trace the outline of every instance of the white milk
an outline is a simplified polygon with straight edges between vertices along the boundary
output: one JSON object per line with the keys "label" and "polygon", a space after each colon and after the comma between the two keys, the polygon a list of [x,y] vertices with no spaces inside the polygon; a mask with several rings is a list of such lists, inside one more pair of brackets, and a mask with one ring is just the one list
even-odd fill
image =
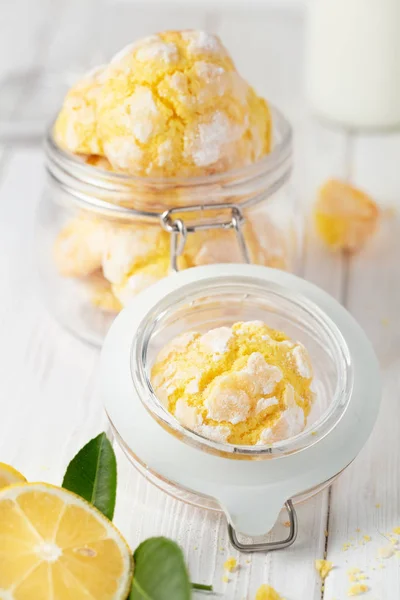
{"label": "white milk", "polygon": [[312,108],[319,115],[349,127],[360,128],[386,128],[400,126],[400,0],[309,0],[308,14],[307,61],[307,93]]}

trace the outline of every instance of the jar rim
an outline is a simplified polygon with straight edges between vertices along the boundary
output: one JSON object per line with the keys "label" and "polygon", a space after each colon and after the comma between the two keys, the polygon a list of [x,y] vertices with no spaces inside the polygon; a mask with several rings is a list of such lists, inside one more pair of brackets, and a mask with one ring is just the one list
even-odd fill
{"label": "jar rim", "polygon": [[[138,327],[131,345],[131,378],[142,403],[154,419],[171,433],[178,436],[184,441],[205,451],[232,458],[265,459],[280,458],[287,455],[296,453],[310,447],[325,437],[334,429],[345,413],[349,404],[353,387],[353,375],[349,348],[342,334],[332,319],[315,303],[301,293],[274,282],[269,282],[250,275],[226,275],[222,273],[215,276],[184,284],[163,297],[151,306]],[[224,289],[227,284],[237,286],[243,285],[248,292],[252,291],[274,295],[278,301],[283,298],[291,303],[293,309],[305,311],[312,322],[313,330],[325,335],[339,372],[335,392],[329,406],[312,426],[312,430],[307,428],[293,437],[261,446],[238,445],[213,441],[181,425],[177,419],[163,407],[154,391],[147,373],[146,360],[150,339],[160,321],[170,313],[202,296]]]}
{"label": "jar rim", "polygon": [[[152,177],[134,176],[123,173],[108,171],[97,166],[85,163],[81,157],[60,147],[54,137],[54,121],[49,127],[45,141],[45,149],[47,160],[46,168],[50,176],[61,185],[63,189],[75,199],[86,205],[85,208],[121,213],[120,217],[129,218],[130,211],[133,216],[159,216],[167,209],[176,207],[164,205],[163,209],[153,210],[152,203],[141,203],[133,208],[127,207],[127,194],[151,195],[152,200],[159,195],[165,195],[176,189],[196,200],[195,205],[208,206],[207,202],[200,202],[199,197],[207,198],[219,189],[218,200],[209,204],[232,202],[232,197],[241,196],[237,203],[243,208],[265,200],[267,190],[269,195],[281,187],[288,179],[291,171],[292,127],[282,113],[274,106],[270,105],[275,140],[271,152],[254,163],[225,172],[193,177]],[[248,189],[253,184],[253,190]]]}

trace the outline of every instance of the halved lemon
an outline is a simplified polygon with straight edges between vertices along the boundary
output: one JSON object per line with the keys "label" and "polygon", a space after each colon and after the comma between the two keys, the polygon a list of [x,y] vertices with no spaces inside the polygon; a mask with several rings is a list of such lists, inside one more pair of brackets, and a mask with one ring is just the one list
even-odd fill
{"label": "halved lemon", "polygon": [[118,531],[98,510],[75,494],[61,488],[41,483],[26,483],[9,486],[0,491],[0,600],[125,600],[129,592],[133,569],[132,555],[127,544]]}
{"label": "halved lemon", "polygon": [[25,482],[26,480],[24,476],[15,469],[9,465],[4,463],[0,463],[0,489],[13,484],[18,483]]}

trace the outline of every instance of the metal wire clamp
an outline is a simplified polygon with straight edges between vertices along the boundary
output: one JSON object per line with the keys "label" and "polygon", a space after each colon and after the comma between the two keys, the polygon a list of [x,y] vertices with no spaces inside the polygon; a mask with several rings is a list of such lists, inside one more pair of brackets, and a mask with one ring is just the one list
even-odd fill
{"label": "metal wire clamp", "polygon": [[[170,262],[171,270],[175,272],[179,271],[178,260],[184,251],[188,234],[206,230],[221,229],[227,230],[234,229],[243,259],[244,263],[251,263],[250,256],[246,241],[244,237],[242,229],[245,219],[240,208],[234,204],[217,204],[213,205],[199,205],[187,207],[177,207],[164,211],[160,217],[162,228],[171,234],[171,243]],[[209,213],[215,212],[227,211],[226,210],[230,211],[230,218],[220,221],[211,219]],[[181,215],[187,213],[200,213],[200,219],[198,222],[192,220],[186,224]],[[201,217],[206,211],[207,217],[202,220]],[[178,213],[178,218],[173,217]]]}
{"label": "metal wire clamp", "polygon": [[298,532],[298,523],[297,516],[292,501],[290,500],[285,503],[285,506],[289,516],[290,528],[288,537],[286,539],[274,542],[243,544],[238,540],[236,533],[232,526],[228,523],[228,533],[230,541],[234,548],[239,551],[245,553],[261,552],[266,553],[287,548],[295,542]]}

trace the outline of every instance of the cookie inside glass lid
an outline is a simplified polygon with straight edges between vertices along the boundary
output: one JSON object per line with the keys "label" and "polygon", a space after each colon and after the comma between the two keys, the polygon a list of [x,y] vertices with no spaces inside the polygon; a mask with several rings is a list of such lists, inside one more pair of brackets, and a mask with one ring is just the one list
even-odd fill
{"label": "cookie inside glass lid", "polygon": [[175,338],[159,352],[151,372],[151,382],[156,394],[165,407],[182,425],[211,440],[238,445],[263,445],[291,438],[304,430],[314,402],[314,394],[312,390],[313,372],[309,354],[303,345],[288,338],[283,332],[272,329],[261,321],[248,321],[212,329],[205,333],[190,331]]}

